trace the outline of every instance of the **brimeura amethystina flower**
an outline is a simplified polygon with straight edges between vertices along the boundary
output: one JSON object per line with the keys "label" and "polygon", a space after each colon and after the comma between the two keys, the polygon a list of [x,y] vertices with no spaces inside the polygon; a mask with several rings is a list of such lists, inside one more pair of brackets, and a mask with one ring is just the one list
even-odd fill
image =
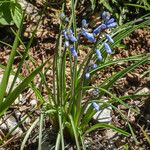
{"label": "brimeura amethystina flower", "polygon": [[114,41],[110,35],[109,34],[105,34],[105,36],[108,41],[109,42],[114,43]]}
{"label": "brimeura amethystina flower", "polygon": [[94,43],[96,42],[96,40],[93,33],[90,33],[88,32],[83,28],[82,27],[81,34],[91,42]]}
{"label": "brimeura amethystina flower", "polygon": [[96,35],[102,31],[102,30],[106,29],[106,25],[104,24],[99,25],[97,28],[96,27],[93,31],[94,35]]}
{"label": "brimeura amethystina flower", "polygon": [[102,56],[100,51],[99,50],[99,49],[94,50],[96,51],[96,53],[98,60],[102,61]]}
{"label": "brimeura amethystina flower", "polygon": [[92,105],[98,112],[100,109],[100,107],[96,102],[92,101]]}
{"label": "brimeura amethystina flower", "polygon": [[106,51],[108,54],[112,54],[112,51],[109,45],[110,44],[104,43],[104,47]]}
{"label": "brimeura amethystina flower", "polygon": [[71,29],[65,30],[65,28],[62,32],[64,36],[67,41],[76,42],[77,40],[75,36],[74,37],[73,33]]}
{"label": "brimeura amethystina flower", "polygon": [[67,35],[69,40],[73,42],[76,42],[77,40],[75,36],[73,34],[72,30],[70,29],[68,30],[67,31]]}
{"label": "brimeura amethystina flower", "polygon": [[97,64],[93,64],[92,67],[94,69],[98,68],[97,67]]}
{"label": "brimeura amethystina flower", "polygon": [[70,46],[70,50],[73,57],[77,57],[77,53],[74,47],[72,46]]}

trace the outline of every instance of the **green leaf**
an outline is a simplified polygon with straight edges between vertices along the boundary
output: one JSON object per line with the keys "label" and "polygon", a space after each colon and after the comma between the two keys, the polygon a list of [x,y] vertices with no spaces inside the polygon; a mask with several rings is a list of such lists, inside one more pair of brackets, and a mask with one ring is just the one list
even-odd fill
{"label": "green leaf", "polygon": [[126,136],[129,136],[131,134],[125,131],[110,124],[104,123],[98,123],[94,125],[89,129],[87,130],[86,131],[84,134],[85,135],[90,132],[96,129],[101,128],[108,128],[116,131],[117,132]]}
{"label": "green leaf", "polygon": [[92,9],[93,11],[95,8],[96,4],[96,0],[89,0],[91,1]]}
{"label": "green leaf", "polygon": [[15,100],[20,94],[28,85],[41,70],[44,66],[46,63],[44,63],[35,70],[27,77],[23,80],[21,84],[20,84],[6,97],[5,101],[3,101],[0,105],[0,116],[3,115],[3,114]]}
{"label": "green leaf", "polygon": [[13,21],[11,16],[10,7],[9,8],[10,4],[10,3],[5,2],[7,3],[2,3],[0,6],[0,24],[3,25],[13,25]]}
{"label": "green leaf", "polygon": [[22,18],[22,9],[20,4],[18,3],[10,3],[10,9],[12,18],[17,27],[19,28],[21,24]]}

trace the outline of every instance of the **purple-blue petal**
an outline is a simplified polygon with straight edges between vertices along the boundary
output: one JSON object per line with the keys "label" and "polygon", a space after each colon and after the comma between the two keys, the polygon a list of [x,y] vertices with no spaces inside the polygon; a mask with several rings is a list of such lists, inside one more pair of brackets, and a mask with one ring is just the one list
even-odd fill
{"label": "purple-blue petal", "polygon": [[92,101],[92,104],[94,108],[98,111],[100,110],[100,107],[96,102]]}
{"label": "purple-blue petal", "polygon": [[66,29],[65,31],[64,29],[62,32],[65,37],[66,40],[69,40],[67,33]]}
{"label": "purple-blue petal", "polygon": [[96,40],[93,34],[92,33],[88,33],[85,29],[82,29],[81,33],[83,33],[81,34],[91,42],[96,42]]}
{"label": "purple-blue petal", "polygon": [[116,19],[113,18],[109,19],[106,23],[106,25],[113,23],[115,20]]}
{"label": "purple-blue petal", "polygon": [[92,68],[95,69],[97,68],[97,64],[93,64]]}
{"label": "purple-blue petal", "polygon": [[72,34],[68,34],[68,37],[70,41],[75,42],[77,41],[76,37]]}
{"label": "purple-blue petal", "polygon": [[113,28],[117,26],[117,22],[113,22],[113,23],[107,25],[107,28]]}
{"label": "purple-blue petal", "polygon": [[106,38],[109,42],[114,43],[114,40],[112,38],[109,34],[105,34]]}
{"label": "purple-blue petal", "polygon": [[102,24],[100,25],[92,31],[94,32],[92,33],[96,34],[100,33],[102,30],[106,29],[106,25],[104,24]]}
{"label": "purple-blue petal", "polygon": [[112,54],[112,51],[110,47],[107,43],[104,43],[104,47],[106,51],[108,54]]}
{"label": "purple-blue petal", "polygon": [[70,50],[73,57],[77,57],[77,53],[74,47],[72,46],[70,46]]}
{"label": "purple-blue petal", "polygon": [[98,60],[102,61],[102,56],[100,51],[99,50],[99,49],[94,50],[96,51],[96,53]]}

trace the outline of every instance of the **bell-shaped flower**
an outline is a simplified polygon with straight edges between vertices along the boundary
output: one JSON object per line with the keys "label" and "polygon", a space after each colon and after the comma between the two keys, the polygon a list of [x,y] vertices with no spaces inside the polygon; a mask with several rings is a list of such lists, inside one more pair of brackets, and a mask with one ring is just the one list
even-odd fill
{"label": "bell-shaped flower", "polygon": [[83,28],[81,32],[81,34],[91,42],[96,42],[96,40],[93,34],[91,33],[89,33]]}
{"label": "bell-shaped flower", "polygon": [[98,112],[100,109],[100,107],[96,102],[92,101],[92,105]]}
{"label": "bell-shaped flower", "polygon": [[69,40],[67,33],[68,32],[64,29],[62,32],[66,40]]}
{"label": "bell-shaped flower", "polygon": [[96,35],[102,31],[102,30],[106,29],[106,25],[104,24],[99,25],[97,28],[96,27],[93,31],[93,33]]}
{"label": "bell-shaped flower", "polygon": [[109,28],[113,28],[117,26],[117,22],[114,22],[106,25],[108,29]]}
{"label": "bell-shaped flower", "polygon": [[98,68],[97,67],[97,64],[93,64],[92,67],[94,69]]}
{"label": "bell-shaped flower", "polygon": [[107,25],[113,23],[114,23],[115,19],[113,18],[109,19],[105,24]]}
{"label": "bell-shaped flower", "polygon": [[88,71],[85,75],[85,77],[87,80],[90,76],[90,73]]}
{"label": "bell-shaped flower", "polygon": [[102,61],[102,56],[100,51],[99,50],[99,49],[94,50],[96,51],[96,53],[98,60]]}
{"label": "bell-shaped flower", "polygon": [[106,38],[108,41],[109,42],[114,43],[114,41],[110,35],[109,34],[105,34]]}
{"label": "bell-shaped flower", "polygon": [[74,47],[72,46],[70,46],[70,50],[73,57],[77,57],[77,53]]}
{"label": "bell-shaped flower", "polygon": [[106,51],[108,54],[112,54],[112,51],[110,47],[107,43],[104,43],[104,47]]}
{"label": "bell-shaped flower", "polygon": [[70,28],[67,32],[67,35],[70,41],[75,42],[77,41],[76,37],[74,36],[72,30]]}

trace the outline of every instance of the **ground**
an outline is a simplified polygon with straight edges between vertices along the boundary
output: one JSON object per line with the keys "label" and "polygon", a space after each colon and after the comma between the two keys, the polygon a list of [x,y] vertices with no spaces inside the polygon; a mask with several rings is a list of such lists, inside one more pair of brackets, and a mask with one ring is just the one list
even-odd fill
{"label": "ground", "polygon": [[[132,99],[126,99],[126,103],[130,105],[134,108],[140,111],[140,114],[133,112],[119,103],[115,103],[114,106],[126,116],[129,118],[129,122],[127,123],[127,121],[120,116],[119,112],[113,109],[112,114],[112,123],[116,126],[124,129],[130,132],[128,123],[132,126],[135,134],[136,140],[132,137],[125,137],[117,134],[111,130],[100,129],[93,132],[86,137],[86,142],[89,150],[122,149],[128,143],[129,148],[134,150],[138,149],[138,145],[144,150],[150,149],[150,147],[147,142],[144,136],[143,129],[150,136],[150,109],[149,111],[150,103],[150,97],[143,96]],[[48,7],[46,12],[42,16],[42,21],[29,51],[29,55],[34,58],[37,62],[37,64],[40,64],[49,58],[51,64],[53,61],[53,54],[55,49],[55,45],[56,37],[58,33],[59,21],[58,16],[60,8],[59,4],[55,4],[51,7]],[[5,139],[5,142],[0,147],[0,149],[5,150],[19,149],[21,140],[19,139],[23,137],[23,132],[27,131],[36,117],[41,113],[37,109],[38,103],[35,96],[31,90],[27,89],[22,93],[23,100],[19,103],[14,104],[9,110],[6,114],[5,118],[1,123],[7,122],[6,120],[10,118],[10,122],[15,119],[16,124],[24,116],[28,114],[28,118],[26,122],[19,127],[20,134],[16,136],[11,136]],[[136,94],[150,93],[150,61],[149,63],[142,65],[126,75],[122,78],[115,84],[111,90],[116,97],[122,96],[126,96]],[[113,60],[126,57],[131,56],[150,53],[150,32],[148,28],[140,29],[135,31],[129,36],[124,39],[119,47],[114,47],[113,50],[115,52],[112,56]],[[30,38],[32,29],[35,25],[39,17],[36,13],[41,11],[43,9],[43,5],[39,1],[39,3],[34,4],[35,14],[38,17],[31,18],[35,15],[27,15],[24,24],[24,30],[22,33],[23,43],[24,41],[25,45]],[[95,75],[91,81],[91,84],[97,83],[103,81],[107,77],[111,76],[115,72],[127,67],[127,66],[131,65],[131,62],[116,65],[104,69],[96,75]],[[10,47],[3,44],[1,44],[0,51],[0,64],[6,65],[9,57],[10,51]],[[9,27],[1,27],[3,34],[0,36],[2,41],[12,44],[14,37]],[[45,121],[46,127],[46,131],[50,127],[49,135],[51,135],[52,140],[47,140],[51,145],[55,138],[55,132],[51,128],[48,120]],[[36,149],[35,147],[37,141],[32,136],[27,144],[26,149]],[[88,51],[88,49],[81,46],[82,50],[79,55],[79,60],[81,61]],[[14,62],[13,68],[15,71],[18,66],[18,64],[21,58],[18,52]],[[47,81],[49,86],[52,87],[52,73],[50,70],[47,74]],[[4,138],[7,133],[9,129],[3,130],[0,126],[0,139]],[[29,73],[25,64],[21,71],[22,76],[27,76]],[[35,82],[38,86],[42,88],[39,77],[36,77]],[[28,57],[26,61],[30,68],[34,68],[33,64],[30,61]],[[23,47],[19,45],[18,50],[22,55],[23,51]],[[66,149],[73,149],[73,147],[69,142]],[[94,14],[90,14],[87,9],[87,11],[91,17],[88,16],[89,19],[93,19]],[[82,7],[78,14],[82,13],[84,10],[84,5]],[[39,131],[35,129],[32,134],[35,135]],[[4,72],[0,69],[0,75]],[[43,94],[46,98],[46,94],[43,90]],[[91,23],[91,29],[94,23]],[[18,118],[16,114],[20,114]],[[71,12],[67,11],[68,15]],[[98,21],[96,16],[97,12],[96,12],[95,16]],[[68,79],[67,79],[69,84],[69,77]],[[68,71],[68,67],[66,70]]]}

